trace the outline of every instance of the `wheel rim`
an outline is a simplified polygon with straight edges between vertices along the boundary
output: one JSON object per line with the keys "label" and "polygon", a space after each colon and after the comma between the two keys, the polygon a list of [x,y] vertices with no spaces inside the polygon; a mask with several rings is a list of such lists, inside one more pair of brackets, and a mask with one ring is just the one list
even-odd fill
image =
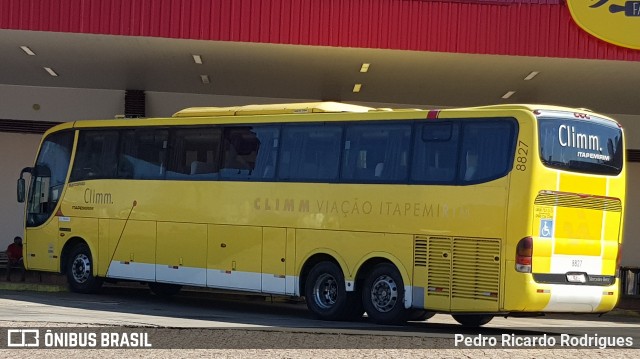
{"label": "wheel rim", "polygon": [[91,264],[90,260],[88,256],[84,254],[78,254],[75,258],[72,264],[72,274],[74,281],[78,283],[82,283],[86,282],[89,278],[91,273]]}
{"label": "wheel rim", "polygon": [[373,283],[371,291],[371,301],[374,307],[377,311],[385,313],[391,311],[397,303],[398,299],[398,290],[396,282],[389,275],[382,275],[376,279]]}
{"label": "wheel rim", "polygon": [[326,309],[330,308],[336,304],[338,297],[338,285],[336,280],[331,274],[323,273],[316,281],[313,290],[314,303],[322,309]]}

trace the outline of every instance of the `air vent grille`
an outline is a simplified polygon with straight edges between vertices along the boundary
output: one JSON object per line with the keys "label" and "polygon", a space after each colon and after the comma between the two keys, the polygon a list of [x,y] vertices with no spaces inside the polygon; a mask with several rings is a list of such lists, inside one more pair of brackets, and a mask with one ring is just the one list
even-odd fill
{"label": "air vent grille", "polygon": [[21,133],[26,133],[41,134],[45,132],[50,128],[54,126],[59,124],[59,122],[39,121],[17,120],[4,119],[0,119],[0,132]]}
{"label": "air vent grille", "polygon": [[451,270],[451,242],[450,238],[442,237],[428,237],[428,244],[427,273],[427,296],[441,296],[448,297],[450,294]]}
{"label": "air vent grille", "polygon": [[598,197],[568,193],[548,192],[543,192],[538,194],[535,201],[535,205],[540,205],[564,207],[579,208],[590,209],[594,210],[619,212],[623,209],[620,200],[616,198]]}
{"label": "air vent grille", "polygon": [[139,90],[126,90],[125,97],[125,118],[140,118],[146,116],[146,108],[145,91]]}
{"label": "air vent grille", "polygon": [[640,162],[640,150],[636,149],[628,149],[627,152],[627,159],[626,157],[627,162]]}
{"label": "air vent grille", "polygon": [[455,238],[453,242],[452,277],[452,298],[463,298],[480,300],[497,301],[498,297],[500,272],[500,241],[496,239],[483,239]]}
{"label": "air vent grille", "polygon": [[416,239],[414,243],[414,265],[417,267],[427,267],[427,240],[421,239]]}

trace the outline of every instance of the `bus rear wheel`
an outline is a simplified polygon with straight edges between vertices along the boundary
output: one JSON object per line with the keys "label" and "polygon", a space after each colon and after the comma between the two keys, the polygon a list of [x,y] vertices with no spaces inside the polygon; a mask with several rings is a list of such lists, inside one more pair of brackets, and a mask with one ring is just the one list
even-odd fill
{"label": "bus rear wheel", "polygon": [[493,315],[477,314],[452,314],[452,317],[460,324],[467,327],[479,327],[488,323],[493,319]]}
{"label": "bus rear wheel", "polygon": [[339,266],[332,262],[320,262],[313,267],[309,273],[305,285],[305,299],[309,310],[318,318],[324,320],[343,320],[348,317],[349,303],[345,286],[344,276]]}
{"label": "bus rear wheel", "polygon": [[374,322],[384,324],[398,323],[406,320],[408,313],[404,306],[404,286],[402,278],[395,266],[389,263],[382,263],[375,266],[364,282],[362,297],[364,308],[368,315]]}
{"label": "bus rear wheel", "polygon": [[84,242],[75,246],[71,251],[67,261],[66,272],[70,289],[75,292],[84,293],[94,293],[98,291],[102,284],[102,279],[98,278],[93,275],[93,262],[91,252],[89,248]]}

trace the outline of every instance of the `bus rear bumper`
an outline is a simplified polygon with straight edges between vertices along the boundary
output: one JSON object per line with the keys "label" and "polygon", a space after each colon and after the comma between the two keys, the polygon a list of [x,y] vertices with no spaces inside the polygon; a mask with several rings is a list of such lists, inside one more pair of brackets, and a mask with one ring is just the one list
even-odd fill
{"label": "bus rear bumper", "polygon": [[548,302],[542,310],[544,312],[577,312],[588,313],[607,312],[613,309],[617,302],[617,288],[614,286],[610,287],[571,285],[557,285],[551,285]]}
{"label": "bus rear bumper", "polygon": [[522,277],[527,276],[530,280],[523,281],[524,291],[517,291],[512,286],[512,291],[505,296],[504,306],[503,310],[511,312],[528,312],[589,313],[604,313],[613,310],[617,303],[619,291],[618,278],[614,284],[608,286],[575,284],[539,283],[534,281],[530,274],[521,274]]}

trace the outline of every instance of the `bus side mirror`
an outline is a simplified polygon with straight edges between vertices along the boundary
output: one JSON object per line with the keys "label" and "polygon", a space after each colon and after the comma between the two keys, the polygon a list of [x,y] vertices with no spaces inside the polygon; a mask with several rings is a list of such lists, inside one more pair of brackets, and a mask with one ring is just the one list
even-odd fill
{"label": "bus side mirror", "polygon": [[34,174],[35,168],[31,167],[26,167],[22,169],[20,173],[20,177],[17,182],[17,201],[22,204],[25,200],[25,181],[23,177],[24,173],[29,173],[32,177]]}
{"label": "bus side mirror", "polygon": [[17,200],[19,203],[23,203],[25,200],[25,182],[24,178],[21,178],[17,180]]}

